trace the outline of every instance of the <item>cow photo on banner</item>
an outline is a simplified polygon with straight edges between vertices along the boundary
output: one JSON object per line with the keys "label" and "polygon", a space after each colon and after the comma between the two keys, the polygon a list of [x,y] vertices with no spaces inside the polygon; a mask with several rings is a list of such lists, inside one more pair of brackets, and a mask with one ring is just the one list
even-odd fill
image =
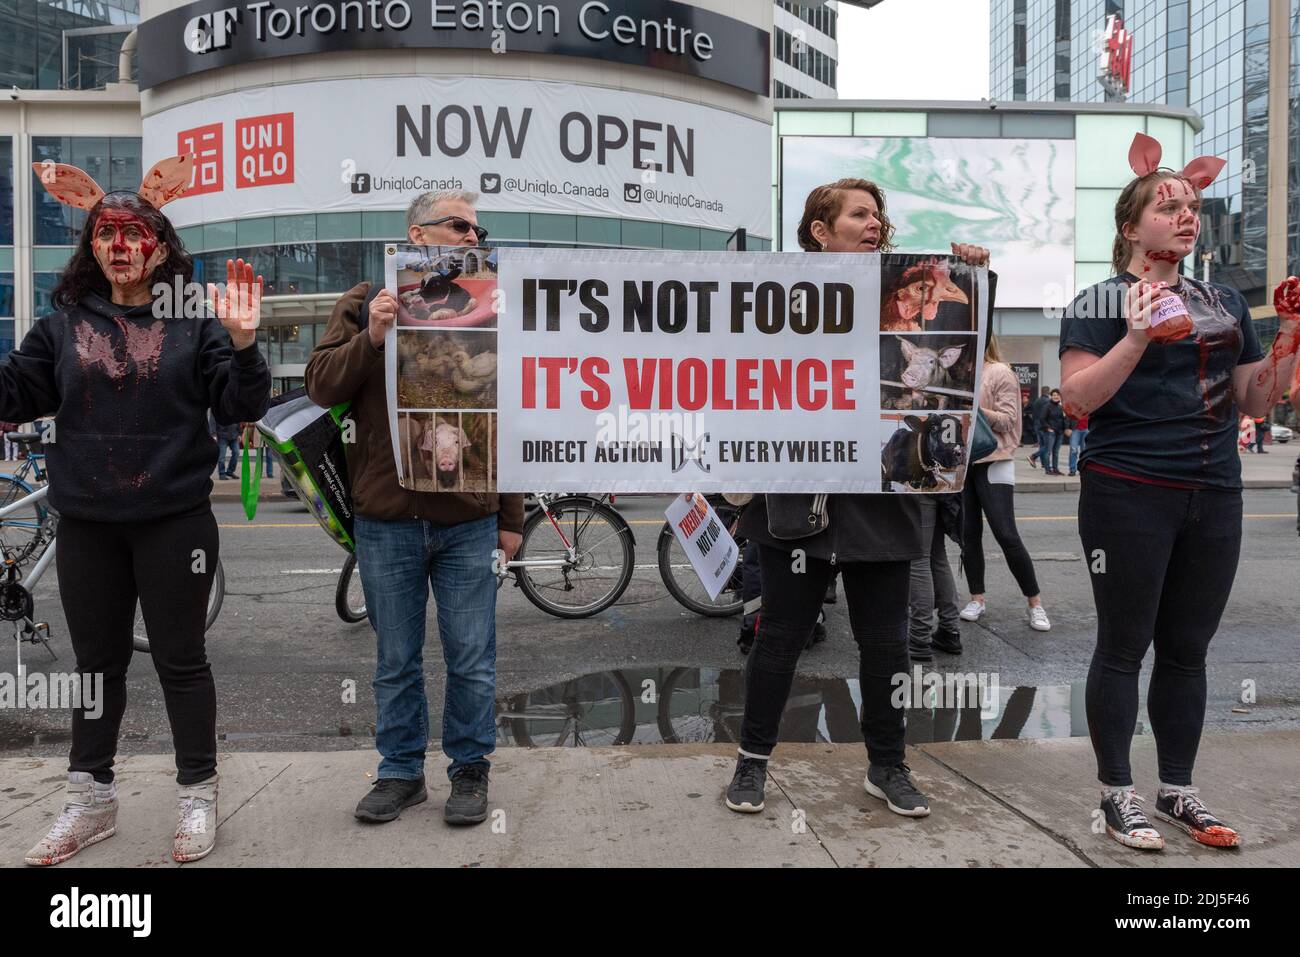
{"label": "cow photo on banner", "polygon": [[402,302],[388,358],[394,446],[404,486],[435,491],[867,493],[957,491],[964,480],[982,357],[981,334],[987,327],[987,271],[946,256],[521,249],[447,251],[391,246],[387,282]]}
{"label": "cow photo on banner", "polygon": [[393,448],[401,486],[417,491],[487,492],[496,488],[497,338],[498,334],[497,251],[484,247],[430,247],[392,244],[386,247],[386,286],[398,299],[397,321],[389,333],[385,346]]}

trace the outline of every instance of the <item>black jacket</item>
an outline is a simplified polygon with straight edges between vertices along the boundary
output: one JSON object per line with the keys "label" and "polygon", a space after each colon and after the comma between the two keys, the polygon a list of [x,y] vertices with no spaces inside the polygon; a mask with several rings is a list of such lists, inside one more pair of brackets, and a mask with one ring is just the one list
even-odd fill
{"label": "black jacket", "polygon": [[1066,421],[1062,403],[1053,402],[1049,399],[1042,413],[1040,429],[1050,429],[1061,435],[1066,426]]}
{"label": "black jacket", "polygon": [[218,450],[208,430],[207,410],[211,408],[219,424],[261,419],[269,401],[270,373],[255,344],[237,352],[217,318],[155,318],[152,305],[122,308],[92,293],[74,307],[39,318],[18,348],[0,363],[0,418],[24,422],[53,413],[55,436],[45,446],[50,475],[49,505],[75,519],[108,522],[146,521],[189,511],[208,502]]}

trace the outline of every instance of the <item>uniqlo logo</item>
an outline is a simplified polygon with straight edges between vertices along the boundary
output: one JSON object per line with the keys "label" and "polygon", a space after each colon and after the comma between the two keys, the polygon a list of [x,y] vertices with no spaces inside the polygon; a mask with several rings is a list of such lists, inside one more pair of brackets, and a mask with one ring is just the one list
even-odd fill
{"label": "uniqlo logo", "polygon": [[293,112],[238,119],[235,124],[236,144],[236,187],[243,188],[292,183],[294,179]]}
{"label": "uniqlo logo", "polygon": [[177,154],[194,154],[195,160],[190,186],[183,195],[190,196],[221,191],[224,187],[223,170],[223,151],[222,136],[223,124],[217,123],[178,132]]}

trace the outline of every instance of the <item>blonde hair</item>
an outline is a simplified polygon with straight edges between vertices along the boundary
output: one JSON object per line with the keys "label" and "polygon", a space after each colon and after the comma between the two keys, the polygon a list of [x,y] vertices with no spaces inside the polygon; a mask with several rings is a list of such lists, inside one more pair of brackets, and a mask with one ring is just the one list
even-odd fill
{"label": "blonde hair", "polygon": [[986,363],[990,362],[1005,363],[1000,353],[995,334],[990,330],[988,334],[984,355],[984,359]]}

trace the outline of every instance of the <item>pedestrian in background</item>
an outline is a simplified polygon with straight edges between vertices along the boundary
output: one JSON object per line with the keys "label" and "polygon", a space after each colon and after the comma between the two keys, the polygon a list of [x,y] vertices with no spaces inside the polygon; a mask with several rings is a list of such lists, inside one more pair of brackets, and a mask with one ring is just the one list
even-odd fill
{"label": "pedestrian in background", "polygon": [[1017,411],[1018,383],[1014,372],[1001,360],[996,338],[990,333],[986,347],[984,370],[980,393],[980,409],[997,439],[998,449],[968,468],[962,495],[962,554],[971,600],[959,614],[962,620],[977,621],[985,612],[985,561],[982,547],[983,517],[987,516],[990,528],[1007,561],[1008,566],[1027,600],[1029,627],[1039,631],[1050,631],[1050,621],[1043,607],[1031,557],[1019,536],[1014,517],[1014,452],[1018,445],[1020,420]]}
{"label": "pedestrian in background", "polygon": [[1041,464],[1046,464],[1046,455],[1047,451],[1044,418],[1047,408],[1050,404],[1050,396],[1051,390],[1047,387],[1043,387],[1041,394],[1030,406],[1034,434],[1038,443],[1038,449],[1028,457],[1031,466],[1036,468]]}
{"label": "pedestrian in background", "polygon": [[1043,408],[1042,421],[1045,434],[1040,441],[1040,449],[1046,447],[1046,454],[1040,456],[1046,474],[1056,476],[1063,475],[1059,469],[1059,454],[1065,430],[1066,421],[1059,390],[1053,389],[1049,395],[1049,403]]}
{"label": "pedestrian in background", "polygon": [[215,421],[209,411],[209,430],[218,445],[217,470],[220,479],[232,479],[236,477],[235,472],[238,457],[240,428],[239,423],[222,424]]}
{"label": "pedestrian in background", "polygon": [[1089,417],[1086,412],[1078,416],[1070,419],[1066,433],[1069,440],[1069,476],[1073,477],[1077,475],[1078,459],[1085,447],[1089,428]]}

